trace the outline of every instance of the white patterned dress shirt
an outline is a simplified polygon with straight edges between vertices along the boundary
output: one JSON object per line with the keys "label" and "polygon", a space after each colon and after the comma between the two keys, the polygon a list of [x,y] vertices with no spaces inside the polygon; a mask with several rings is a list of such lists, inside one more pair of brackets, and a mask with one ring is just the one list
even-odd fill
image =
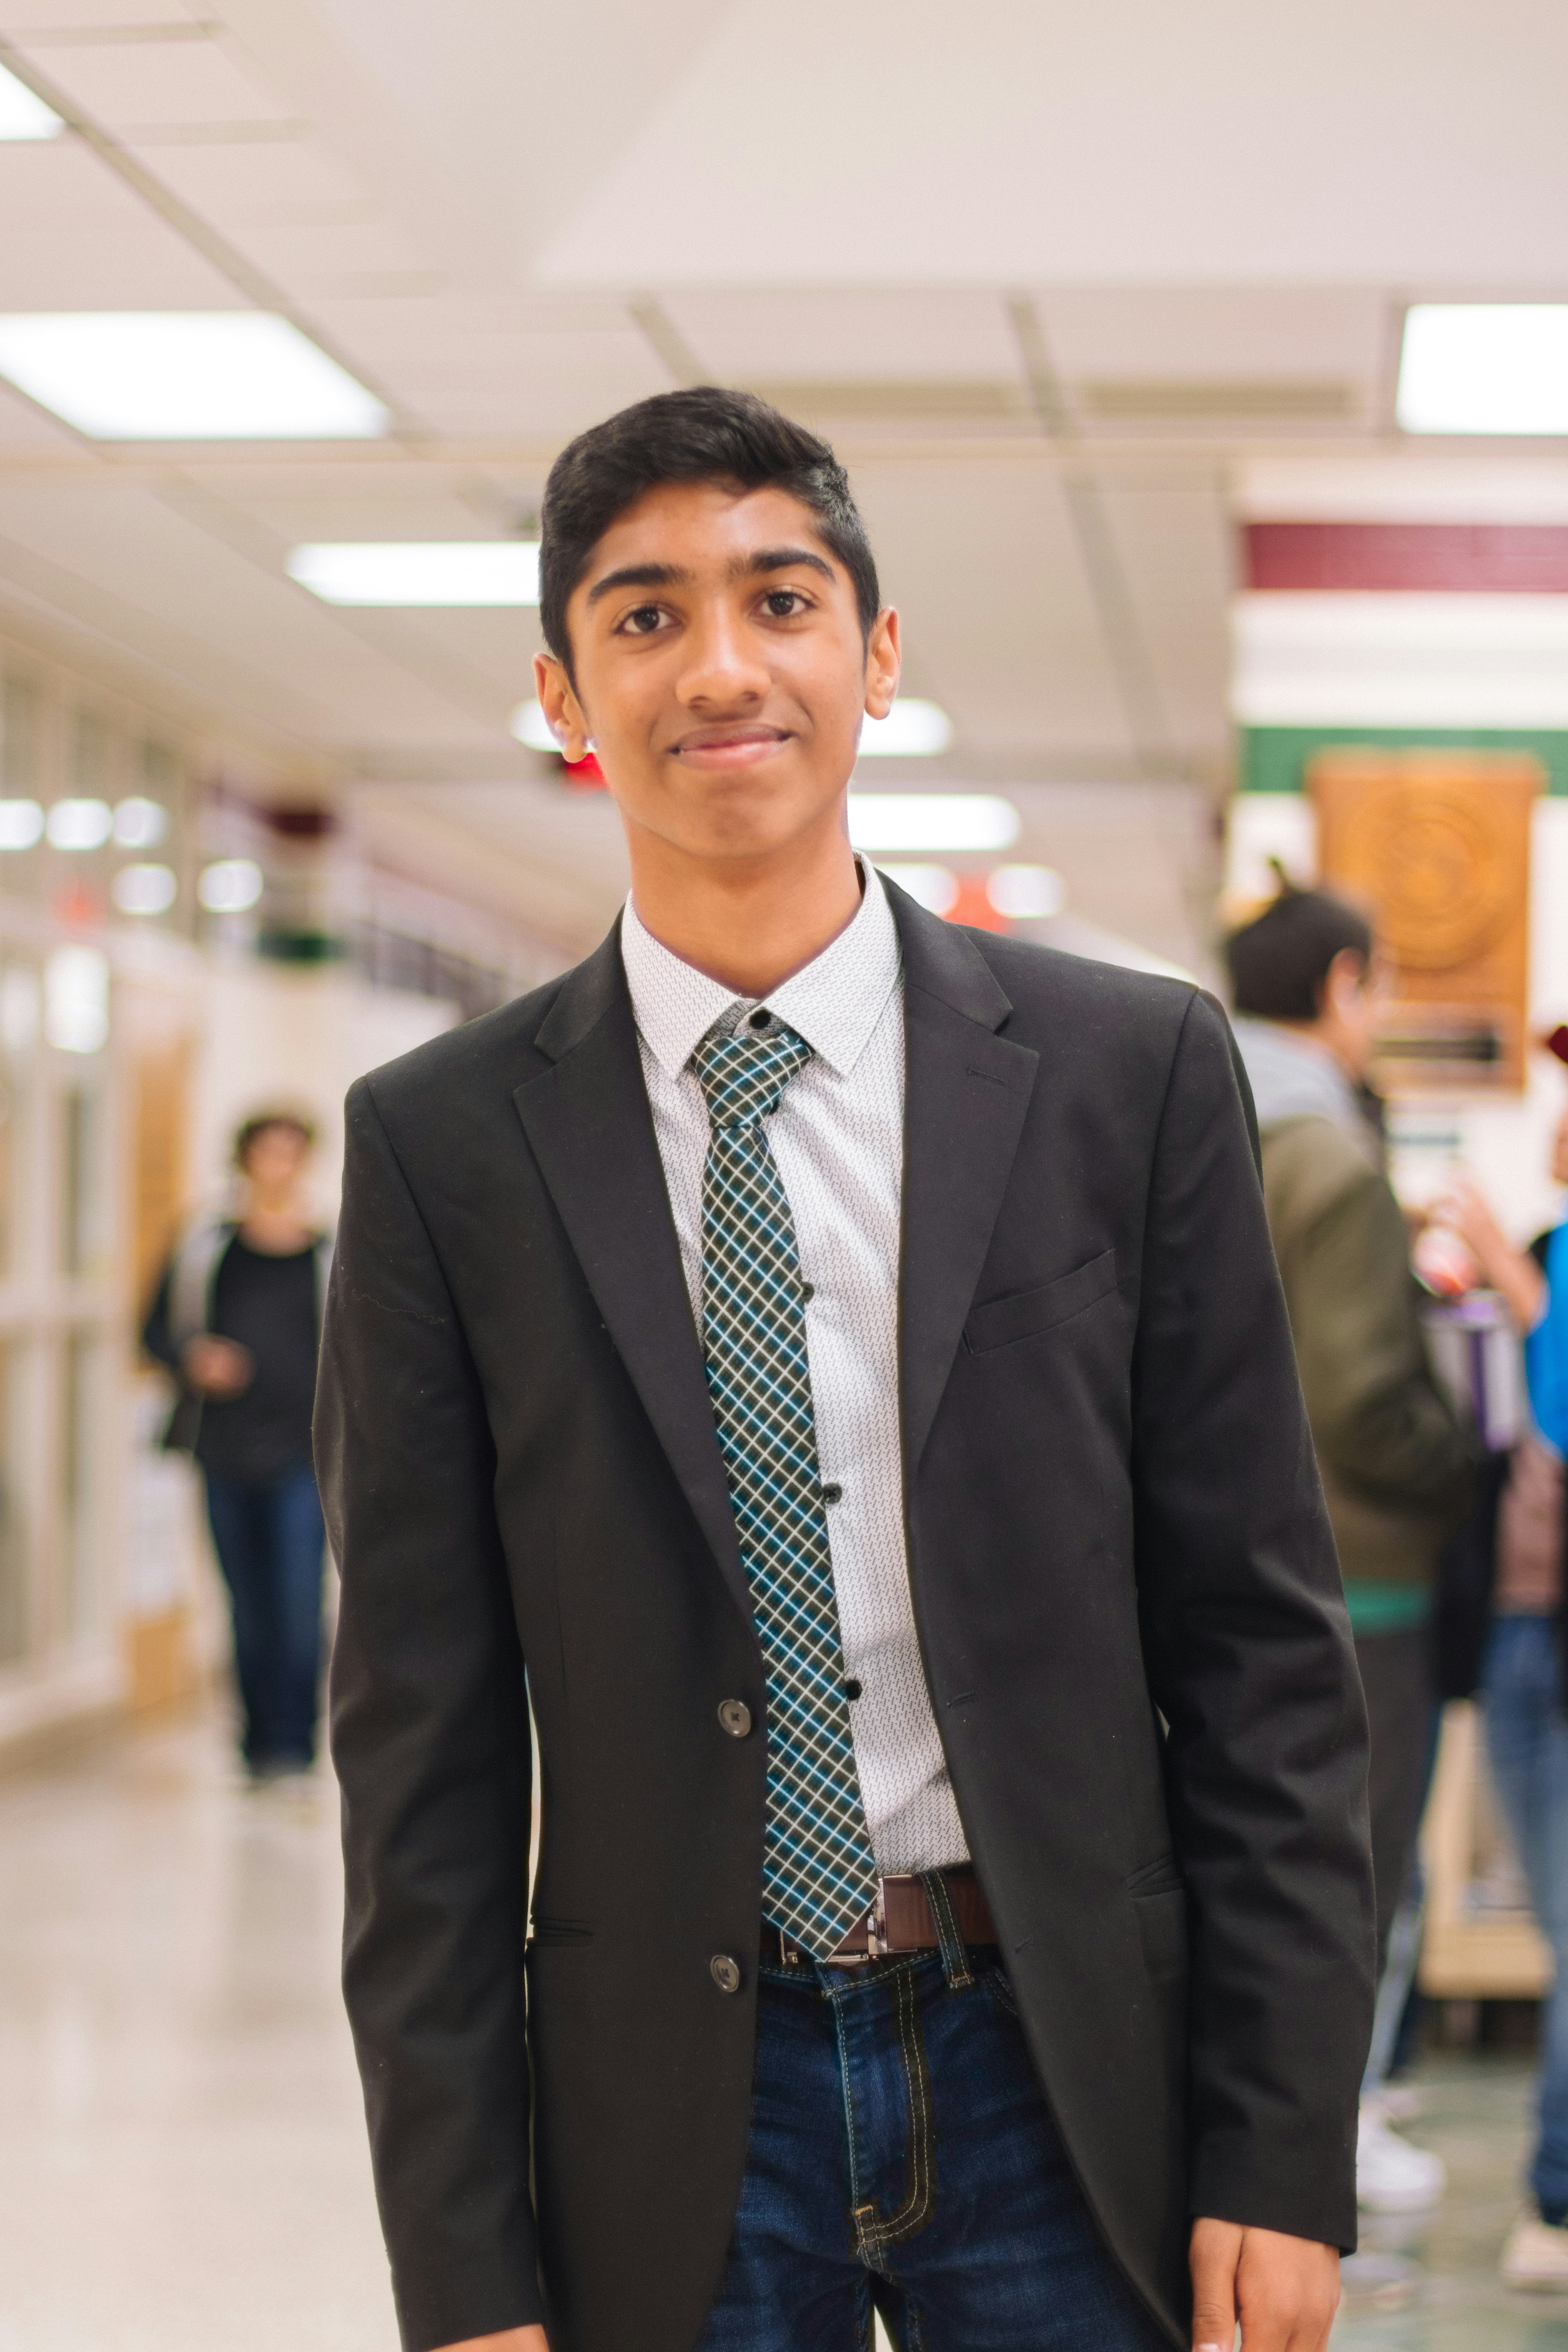
{"label": "white patterned dress shirt", "polygon": [[739,1022],[760,1003],[814,1047],[814,1058],[791,1080],[767,1133],[793,1213],[803,1280],[814,1286],[805,1317],[820,1475],[843,1495],[826,1513],[847,1678],[862,1688],[850,1711],[860,1789],[875,1858],[884,1875],[952,1865],[969,1858],[925,1682],[910,1599],[904,1528],[898,1365],[898,1308],[904,1139],[905,1047],[901,962],[896,926],[879,876],[863,863],[863,901],[853,921],[816,959],[762,1000],[744,999],[682,961],[648,932],[628,899],[622,920],[622,949],[655,1129],[694,1318],[701,1325],[701,1194],[710,1129],[706,1102],[689,1060],[694,1048],[721,1014]]}

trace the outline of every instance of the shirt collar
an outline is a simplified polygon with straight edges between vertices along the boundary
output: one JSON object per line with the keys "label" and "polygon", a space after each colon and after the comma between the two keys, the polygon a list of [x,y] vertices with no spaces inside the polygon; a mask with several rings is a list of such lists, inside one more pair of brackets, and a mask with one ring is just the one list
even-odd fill
{"label": "shirt collar", "polygon": [[900,973],[900,952],[896,925],[879,874],[861,859],[864,884],[860,907],[850,924],[813,961],[762,1000],[745,999],[680,959],[646,929],[628,898],[622,919],[621,950],[638,1032],[659,1064],[672,1077],[683,1069],[700,1041],[728,1011],[741,1016],[760,1003],[803,1037],[840,1076],[849,1074],[868,1041]]}

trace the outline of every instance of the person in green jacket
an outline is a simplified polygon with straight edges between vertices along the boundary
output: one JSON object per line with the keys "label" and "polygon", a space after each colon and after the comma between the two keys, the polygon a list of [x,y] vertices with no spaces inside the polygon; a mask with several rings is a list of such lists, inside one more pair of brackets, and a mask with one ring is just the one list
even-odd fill
{"label": "person in green jacket", "polygon": [[[1405,1218],[1385,1174],[1378,1102],[1366,1085],[1382,1003],[1382,974],[1371,927],[1356,909],[1329,893],[1296,888],[1283,880],[1279,896],[1226,942],[1239,1045],[1253,1090],[1260,1135],[1266,1210],[1281,1273],[1314,1445],[1336,1539],[1371,1724],[1370,1801],[1381,1978],[1388,1958],[1390,1931],[1414,1873],[1417,1835],[1433,1753],[1436,1706],[1429,1629],[1439,1552],[1463,1519],[1471,1493],[1475,1447],[1436,1380],[1426,1346]],[[1363,2205],[1382,2211],[1419,2209],[1442,2193],[1442,2164],[1394,2134],[1369,2077],[1358,2145],[1358,2193]]]}

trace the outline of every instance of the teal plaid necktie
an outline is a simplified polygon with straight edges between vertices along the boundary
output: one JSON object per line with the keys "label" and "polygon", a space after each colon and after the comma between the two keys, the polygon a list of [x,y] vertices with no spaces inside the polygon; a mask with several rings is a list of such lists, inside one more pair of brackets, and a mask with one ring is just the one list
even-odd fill
{"label": "teal plaid necktie", "polygon": [[793,1219],[763,1126],[813,1049],[777,1020],[727,1034],[728,1013],[692,1055],[711,1119],[702,1197],[702,1316],[707,1379],[766,1670],[768,1760],[763,1902],[766,1916],[811,1953],[828,1954],[873,1902],[879,1882],[858,1786],[815,1428],[802,1286]]}

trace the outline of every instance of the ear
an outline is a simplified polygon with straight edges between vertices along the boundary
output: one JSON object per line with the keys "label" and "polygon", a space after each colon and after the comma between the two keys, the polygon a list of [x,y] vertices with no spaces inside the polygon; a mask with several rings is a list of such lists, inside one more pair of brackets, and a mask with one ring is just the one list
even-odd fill
{"label": "ear", "polygon": [[584,760],[590,747],[590,730],[563,663],[552,654],[540,653],[533,656],[537,698],[563,757],[573,763]]}
{"label": "ear", "polygon": [[901,669],[901,656],[899,616],[895,609],[888,606],[879,613],[872,627],[867,646],[865,709],[868,716],[879,719],[888,717],[896,695]]}
{"label": "ear", "polygon": [[1345,1011],[1363,993],[1368,976],[1368,967],[1364,959],[1353,950],[1346,949],[1338,952],[1333,958],[1325,975],[1320,999],[1321,1010]]}

